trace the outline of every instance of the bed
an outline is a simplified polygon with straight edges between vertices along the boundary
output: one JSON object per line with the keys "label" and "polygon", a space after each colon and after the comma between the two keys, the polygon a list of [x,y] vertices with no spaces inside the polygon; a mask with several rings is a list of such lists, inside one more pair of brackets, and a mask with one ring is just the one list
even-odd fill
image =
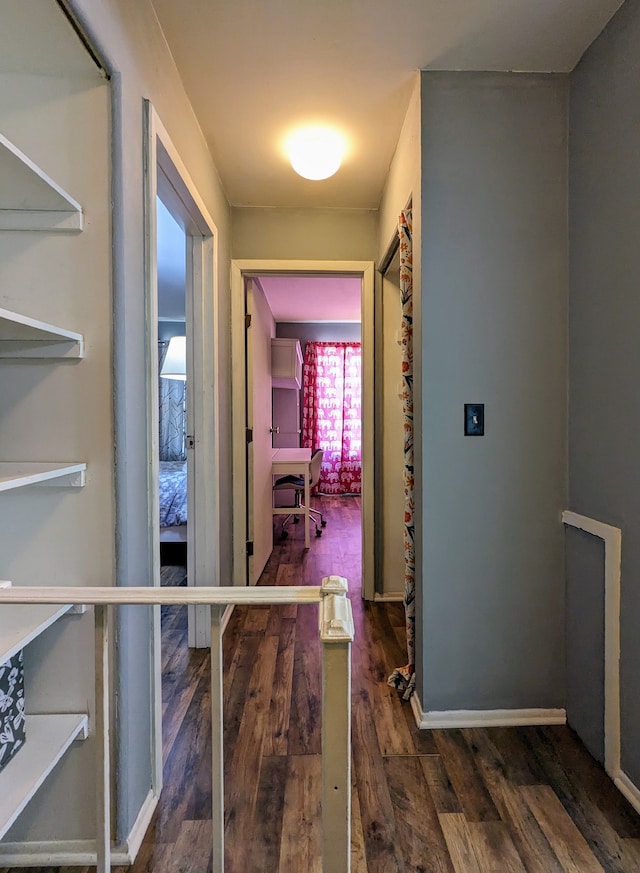
{"label": "bed", "polygon": [[[186,461],[160,461],[159,480],[159,491],[161,540],[164,533],[169,533],[168,528],[186,525],[187,521],[187,486]],[[169,535],[168,539],[174,538]]]}

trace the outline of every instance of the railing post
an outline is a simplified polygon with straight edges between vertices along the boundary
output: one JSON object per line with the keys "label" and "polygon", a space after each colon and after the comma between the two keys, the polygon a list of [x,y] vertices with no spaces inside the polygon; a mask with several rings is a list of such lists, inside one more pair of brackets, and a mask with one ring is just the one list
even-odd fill
{"label": "railing post", "polygon": [[350,652],[354,634],[354,628],[350,601],[346,597],[348,588],[346,578],[331,575],[322,580],[322,598],[319,611],[319,627],[322,649],[322,817],[323,824],[322,845],[322,873],[349,873],[351,866],[351,685]]}
{"label": "railing post", "polygon": [[110,781],[109,668],[109,642],[108,605],[95,605],[94,610],[95,642],[95,732],[96,754],[96,842],[97,862],[96,873],[110,873],[111,865]]}
{"label": "railing post", "polygon": [[224,799],[223,724],[223,679],[222,634],[221,618],[224,607],[216,605],[211,605],[211,632],[210,647],[211,669],[211,720],[212,742],[212,810],[213,856],[212,867],[213,873],[224,873]]}

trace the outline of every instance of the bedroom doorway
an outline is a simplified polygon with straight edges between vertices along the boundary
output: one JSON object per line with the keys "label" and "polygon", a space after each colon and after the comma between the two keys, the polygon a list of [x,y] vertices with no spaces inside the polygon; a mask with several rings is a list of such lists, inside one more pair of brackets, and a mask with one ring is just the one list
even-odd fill
{"label": "bedroom doorway", "polygon": [[[373,264],[369,262],[324,261],[318,262],[284,261],[232,261],[232,356],[244,366],[235,367],[233,372],[234,450],[234,585],[246,585],[246,579],[248,534],[251,529],[251,514],[246,487],[249,477],[248,463],[244,437],[247,373],[245,358],[245,284],[247,280],[258,277],[267,284],[270,277],[314,277],[327,280],[340,277],[356,279],[360,287],[361,303],[362,383],[362,540],[362,597],[374,600],[375,586],[373,551],[373,309],[374,274]],[[271,528],[271,511],[265,515]]]}
{"label": "bedroom doorway", "polygon": [[187,400],[187,374],[187,345],[191,348],[191,336],[187,337],[188,323],[187,319],[186,268],[187,239],[184,227],[158,194],[156,202],[157,278],[157,323],[159,380],[158,384],[159,452],[159,524],[161,585],[186,585],[188,540],[187,535],[188,501],[188,456],[187,441],[190,436],[187,422],[190,418],[191,404]]}
{"label": "bedroom doorway", "polygon": [[[181,377],[171,380],[183,385],[170,393],[168,403],[175,407],[166,438],[179,456],[170,462],[186,470],[169,519],[176,530],[177,547],[186,547],[187,585],[192,586],[219,586],[219,526],[217,412],[215,400],[218,394],[217,337],[218,326],[217,289],[214,279],[217,262],[217,231],[179,155],[150,102],[145,103],[145,223],[147,244],[145,262],[147,326],[147,431],[149,466],[149,507],[152,583],[158,587],[161,582],[160,504],[160,405],[161,359],[159,343],[163,331],[162,363],[166,374]],[[162,783],[161,611],[155,610],[152,618],[154,723],[154,789],[158,791]],[[184,288],[176,293],[172,309],[159,296],[159,239],[166,230],[178,252],[176,271],[182,276],[175,284]],[[209,609],[205,606],[188,606],[188,646],[208,648],[210,639]],[[175,337],[180,339],[178,357],[169,361],[169,343]],[[172,581],[182,582],[178,573]]]}
{"label": "bedroom doorway", "polygon": [[[304,531],[299,516],[277,515],[272,520],[264,513],[268,537],[267,555],[258,568],[262,583],[271,576],[273,563],[297,562],[302,580],[307,564],[313,565],[317,551],[334,551],[336,563],[324,570],[348,575],[353,598],[360,595],[362,538],[361,511],[362,479],[362,329],[362,277],[355,275],[270,275],[253,277],[254,296],[261,297],[268,318],[267,335],[272,334],[272,354],[265,366],[268,423],[265,430],[271,430],[272,438],[267,444],[268,464],[265,480],[265,504],[288,507],[295,504],[296,492],[285,488],[272,494],[272,451],[305,448],[314,455],[321,453],[319,468],[314,476],[317,481],[311,495],[310,554],[297,551],[304,546]],[[281,371],[288,354],[301,364],[300,378],[292,378]],[[342,545],[350,544],[346,554],[326,543],[339,533]],[[257,363],[254,358],[252,370],[248,364],[247,383],[257,380]],[[259,530],[254,519],[254,537]],[[258,494],[253,506],[259,506]]]}

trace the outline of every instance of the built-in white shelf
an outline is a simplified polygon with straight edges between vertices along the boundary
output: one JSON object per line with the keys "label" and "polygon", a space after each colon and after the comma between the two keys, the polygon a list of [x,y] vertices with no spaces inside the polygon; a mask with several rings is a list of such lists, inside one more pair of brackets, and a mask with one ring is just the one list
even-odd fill
{"label": "built-in white shelf", "polygon": [[82,358],[84,354],[84,339],[82,334],[0,308],[0,358]]}
{"label": "built-in white shelf", "polygon": [[25,604],[4,605],[0,613],[0,666],[13,656],[66,613],[73,608],[69,605]]}
{"label": "built-in white shelf", "polygon": [[24,745],[0,772],[0,840],[4,836],[75,740],[86,739],[88,732],[88,719],[86,714],[56,714],[26,716],[26,737]]}
{"label": "built-in white shelf", "polygon": [[83,226],[82,207],[41,169],[4,136],[0,133],[0,230],[25,231],[81,231]]}
{"label": "built-in white shelf", "polygon": [[86,463],[52,463],[0,462],[0,492],[19,488],[31,485],[44,485],[72,487],[81,487],[85,485]]}

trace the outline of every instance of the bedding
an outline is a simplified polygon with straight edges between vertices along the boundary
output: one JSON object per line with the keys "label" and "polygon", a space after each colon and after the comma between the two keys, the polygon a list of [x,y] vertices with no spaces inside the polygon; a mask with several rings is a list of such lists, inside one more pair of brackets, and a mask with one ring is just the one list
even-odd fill
{"label": "bedding", "polygon": [[187,488],[186,461],[160,461],[159,482],[160,526],[169,526],[185,524],[187,520]]}

